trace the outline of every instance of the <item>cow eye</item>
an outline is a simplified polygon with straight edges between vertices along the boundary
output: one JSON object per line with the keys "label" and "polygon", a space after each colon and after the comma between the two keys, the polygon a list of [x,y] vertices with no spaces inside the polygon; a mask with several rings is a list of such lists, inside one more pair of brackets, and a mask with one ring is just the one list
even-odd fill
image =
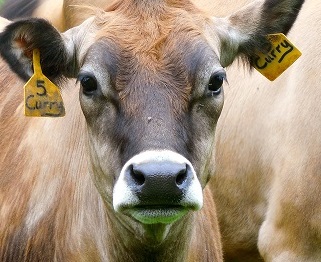
{"label": "cow eye", "polygon": [[82,92],[86,95],[92,95],[97,89],[97,83],[96,79],[92,76],[84,76],[82,77],[81,77],[80,81],[82,88]]}
{"label": "cow eye", "polygon": [[219,95],[221,92],[223,83],[225,79],[225,75],[215,73],[217,74],[212,74],[209,80],[208,85],[208,89],[211,93],[211,95]]}

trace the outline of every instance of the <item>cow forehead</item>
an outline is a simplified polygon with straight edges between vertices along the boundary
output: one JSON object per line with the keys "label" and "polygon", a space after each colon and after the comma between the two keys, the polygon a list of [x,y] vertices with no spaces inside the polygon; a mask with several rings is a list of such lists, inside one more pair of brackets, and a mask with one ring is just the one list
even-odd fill
{"label": "cow forehead", "polygon": [[[177,50],[181,54],[193,51],[191,45],[195,45],[194,49],[199,47],[199,42],[206,38],[204,33],[209,24],[212,24],[211,19],[207,17],[193,6],[189,1],[179,1],[180,5],[174,6],[178,4],[171,1],[132,1],[129,0],[120,2],[120,6],[111,12],[106,12],[95,18],[99,29],[96,35],[96,41],[103,38],[115,43],[127,56],[134,56],[139,63],[147,65],[151,69],[159,65],[164,56],[170,57]],[[144,2],[143,8],[138,5]]]}
{"label": "cow forehead", "polygon": [[[134,79],[136,75],[141,74],[147,77],[144,82],[152,81],[154,84],[156,80],[165,81],[162,77],[166,77],[174,81],[183,78],[187,81],[192,81],[198,71],[203,69],[210,64],[220,67],[219,59],[217,55],[204,39],[197,37],[190,39],[185,37],[173,39],[169,39],[156,49],[146,49],[138,52],[129,46],[119,44],[115,39],[102,38],[90,46],[84,59],[80,66],[88,68],[93,67],[92,71],[107,70],[113,80],[122,75],[127,75],[129,79],[116,82],[121,86],[123,81],[126,85]],[[121,90],[125,87],[118,87]]]}
{"label": "cow forehead", "polygon": [[[117,92],[120,101],[128,111],[138,113],[132,108],[139,103],[147,103],[149,94],[156,99],[163,99],[173,102],[170,106],[176,114],[187,108],[191,93],[197,73],[206,62],[210,59],[219,66],[219,59],[204,34],[211,20],[189,3],[184,6],[174,7],[165,1],[153,1],[143,8],[139,7],[139,3],[128,1],[124,1],[112,10],[97,16],[94,24],[98,28],[95,35],[95,41],[87,51],[82,70],[87,71],[91,70],[104,76],[104,72],[108,72],[108,76],[100,78],[110,83]],[[131,7],[122,8],[127,3],[131,3]]]}

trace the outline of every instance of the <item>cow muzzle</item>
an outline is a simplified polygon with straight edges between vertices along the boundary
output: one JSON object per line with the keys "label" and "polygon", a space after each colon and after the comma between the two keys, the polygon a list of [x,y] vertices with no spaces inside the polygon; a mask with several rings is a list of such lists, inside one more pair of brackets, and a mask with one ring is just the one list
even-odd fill
{"label": "cow muzzle", "polygon": [[145,151],[133,157],[125,164],[115,185],[113,195],[113,204],[115,211],[127,214],[142,223],[147,224],[152,224],[161,223],[168,224],[174,222],[191,210],[199,210],[203,204],[202,188],[192,165],[186,158],[179,154],[168,150],[160,151]]}

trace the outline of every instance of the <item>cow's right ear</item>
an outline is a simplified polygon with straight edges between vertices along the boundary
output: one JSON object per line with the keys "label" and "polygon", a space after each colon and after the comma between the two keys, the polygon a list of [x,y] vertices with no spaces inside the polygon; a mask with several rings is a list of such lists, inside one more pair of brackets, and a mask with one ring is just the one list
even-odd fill
{"label": "cow's right ear", "polygon": [[10,66],[13,71],[25,80],[29,79],[33,73],[32,64],[32,55],[34,49],[39,49],[42,69],[43,72],[49,79],[56,80],[62,77],[73,77],[73,72],[77,72],[77,61],[75,53],[75,47],[73,39],[67,34],[60,34],[48,21],[41,19],[31,18],[14,22],[8,25],[0,35],[0,53]]}

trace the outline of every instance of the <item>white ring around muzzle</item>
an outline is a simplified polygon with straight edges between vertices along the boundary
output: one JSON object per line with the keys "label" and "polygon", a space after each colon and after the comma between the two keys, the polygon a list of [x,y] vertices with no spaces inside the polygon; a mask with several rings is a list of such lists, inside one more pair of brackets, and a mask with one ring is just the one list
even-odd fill
{"label": "white ring around muzzle", "polygon": [[145,151],[132,157],[123,167],[121,171],[120,175],[114,187],[113,194],[113,207],[116,212],[121,212],[126,208],[135,206],[140,204],[139,198],[135,194],[131,189],[127,182],[128,180],[125,179],[125,172],[130,165],[136,164],[144,164],[149,162],[153,162],[155,163],[165,161],[169,161],[180,164],[185,164],[189,166],[192,171],[192,179],[179,205],[186,206],[195,206],[194,210],[197,210],[201,208],[203,204],[203,199],[202,188],[195,171],[191,163],[186,158],[179,154],[175,152],[168,150],[151,150],[149,151]]}

